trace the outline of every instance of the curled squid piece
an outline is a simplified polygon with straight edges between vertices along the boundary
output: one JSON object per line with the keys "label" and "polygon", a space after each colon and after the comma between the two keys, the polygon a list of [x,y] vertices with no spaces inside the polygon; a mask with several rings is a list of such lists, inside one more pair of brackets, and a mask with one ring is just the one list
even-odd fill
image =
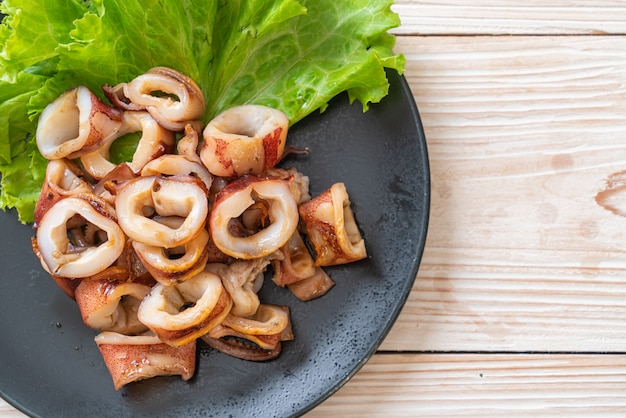
{"label": "curled squid piece", "polygon": [[83,178],[84,174],[76,164],[69,160],[65,159],[49,160],[46,170],[46,173],[39,198],[36,204],[34,215],[34,225],[37,226],[42,217],[51,206],[61,199],[68,196],[76,194],[86,194],[94,192],[92,186]]}
{"label": "curled squid piece", "polygon": [[[74,195],[60,200],[48,210],[39,223],[36,235],[38,249],[41,256],[41,263],[45,270],[51,274],[71,278],[82,278],[92,276],[104,270],[115,262],[124,250],[126,238],[122,230],[117,224],[114,210],[106,202],[94,195]],[[92,230],[90,242],[71,241],[68,235],[68,224],[77,219],[85,222],[74,226],[80,231]]]}
{"label": "curled squid piece", "polygon": [[[163,178],[153,176],[136,178],[125,183],[121,189],[116,192],[115,205],[120,228],[133,240],[149,246],[168,248],[175,248],[186,244],[195,238],[205,226],[208,209],[207,192],[202,182],[196,178],[183,176]],[[153,215],[158,215],[162,217],[179,217],[184,219],[177,228],[158,221]]]}
{"label": "curled squid piece", "polygon": [[127,282],[138,283],[151,287],[154,286],[157,282],[147,270],[137,255],[132,244],[132,240],[127,240],[124,252],[117,263],[119,266],[124,268],[126,274],[125,278]]}
{"label": "curled squid piece", "polygon": [[292,293],[299,299],[305,301],[312,300],[325,294],[336,284],[321,267],[316,265],[300,233],[296,232],[281,250],[283,257],[272,261],[274,275],[272,280],[278,285],[282,287],[287,286]]}
{"label": "curled squid piece", "polygon": [[[216,195],[209,217],[209,223],[213,241],[222,252],[236,258],[247,260],[266,256],[278,250],[287,242],[298,226],[299,219],[297,205],[290,190],[288,181],[277,179],[265,179],[253,176],[244,176],[230,183]],[[267,226],[248,236],[236,236],[231,233],[230,226],[231,220],[238,218],[249,208],[256,210],[260,208],[267,214],[266,219]]]}
{"label": "curled squid piece", "polygon": [[150,291],[150,287],[141,284],[112,279],[103,279],[97,280],[91,279],[89,280],[82,280],[75,290],[75,298],[85,325],[93,329],[104,331],[113,331],[128,335],[142,333],[149,329],[138,320],[137,313],[140,303]]}
{"label": "curled squid piece", "polygon": [[201,160],[198,153],[199,135],[197,130],[191,124],[187,124],[184,129],[184,136],[178,140],[177,145],[177,154],[186,157],[190,161],[196,162],[202,164]]}
{"label": "curled squid piece", "polygon": [[324,295],[336,284],[321,267],[317,266],[313,275],[304,279],[289,283],[287,286],[294,296],[303,301],[306,301],[314,299]]}
{"label": "curled squid piece", "polygon": [[[204,270],[208,259],[208,253],[206,249],[209,239],[209,232],[202,228],[199,233],[191,241],[180,247],[170,248],[172,249],[147,245],[137,241],[132,241],[133,247],[137,256],[142,263],[155,280],[167,286],[182,282],[194,276]],[[176,228],[183,221],[179,218],[173,218],[177,221],[169,225]]]}
{"label": "curled squid piece", "polygon": [[343,264],[363,259],[367,256],[365,246],[357,225],[351,208],[348,193],[343,183],[335,183],[330,188],[299,207],[299,212],[306,229],[307,235],[314,248],[316,254],[315,265],[320,266]]}
{"label": "curled squid piece", "polygon": [[184,282],[169,287],[159,283],[154,286],[149,294],[140,305],[138,312],[138,319],[145,324],[163,341],[171,345],[181,346],[186,344],[206,333],[222,322],[232,307],[232,300],[223,286],[219,277],[212,273],[204,271]]}
{"label": "curled squid piece", "polygon": [[196,177],[203,182],[208,191],[211,187],[213,177],[205,167],[200,163],[194,161],[190,161],[187,157],[180,155],[167,154],[159,157],[147,163],[141,171],[141,176],[172,176],[183,175]]}
{"label": "curled squid piece", "polygon": [[141,132],[137,147],[128,165],[135,173],[139,173],[142,168],[150,161],[174,149],[175,139],[174,133],[164,128],[146,111],[127,111],[123,113],[122,124],[117,133],[102,143],[102,145],[93,151],[81,156],[80,160],[85,170],[96,179],[100,180],[116,168],[116,164],[110,161],[110,149],[115,141],[125,135]]}
{"label": "curled squid piece", "polygon": [[200,157],[205,165],[212,174],[225,177],[233,177],[248,174],[260,175],[266,170],[275,166],[282,157],[285,146],[289,123],[287,116],[279,110],[264,106],[256,105],[241,105],[227,109],[208,123],[203,132],[204,143],[200,151]]}
{"label": "curled squid piece", "polygon": [[50,160],[64,158],[72,159],[94,150],[111,137],[116,135],[122,123],[122,112],[104,103],[85,86],[78,86],[65,92],[46,107],[40,115],[36,132],[36,142],[41,155]]}
{"label": "curled squid piece", "polygon": [[160,341],[158,337],[153,334],[130,336],[115,332],[105,331],[95,337],[95,341],[114,383],[114,387],[116,391],[129,383],[158,376],[167,376],[180,375],[183,380],[188,380],[195,374],[196,360],[196,341],[194,340],[185,345],[178,347],[171,346]]}
{"label": "curled squid piece", "polygon": [[230,264],[214,263],[207,264],[206,269],[218,275],[221,279],[224,286],[232,298],[233,302],[231,313],[238,316],[249,316],[254,314],[257,310],[260,304],[258,293],[264,282],[264,272],[271,261],[276,257],[273,253],[269,256],[251,260],[238,260],[234,261]]}
{"label": "curled squid piece", "polygon": [[125,162],[119,164],[103,178],[94,185],[93,189],[94,193],[106,201],[113,206],[115,205],[115,196],[118,190],[128,181],[136,178],[137,176],[131,167]]}
{"label": "curled squid piece", "polygon": [[[146,73],[138,76],[122,86],[124,98],[120,98],[120,102],[131,103],[133,108],[145,108],[161,125],[170,130],[175,131],[183,130],[188,123],[198,127],[204,113],[205,105],[204,95],[198,85],[189,77],[175,70],[165,67],[156,67],[151,69]],[[119,90],[115,95],[120,96]]]}
{"label": "curled squid piece", "polygon": [[289,284],[308,278],[315,274],[316,267],[315,262],[299,232],[295,231],[288,241],[280,250],[283,256],[280,259],[272,260],[272,264],[274,272],[274,276],[272,280],[278,285],[282,287]]}
{"label": "curled squid piece", "polygon": [[231,356],[252,361],[265,361],[275,358],[280,354],[282,347],[281,341],[293,340],[293,336],[288,307],[266,304],[261,304],[255,314],[248,317],[239,317],[230,313],[220,325],[214,328],[201,338],[210,346]]}
{"label": "curled squid piece", "polygon": [[286,169],[275,167],[265,171],[264,176],[272,178],[279,178],[289,180],[289,185],[295,200],[298,205],[310,200],[311,196],[309,190],[309,177],[301,173],[292,167]]}
{"label": "curled squid piece", "polygon": [[190,175],[199,178],[205,185],[208,191],[210,190],[213,182],[213,177],[203,164],[197,153],[198,143],[198,132],[190,125],[186,125],[184,130],[185,134],[177,143],[177,155],[171,154],[161,156],[146,164],[141,172],[141,176],[156,175],[174,176],[177,175]]}

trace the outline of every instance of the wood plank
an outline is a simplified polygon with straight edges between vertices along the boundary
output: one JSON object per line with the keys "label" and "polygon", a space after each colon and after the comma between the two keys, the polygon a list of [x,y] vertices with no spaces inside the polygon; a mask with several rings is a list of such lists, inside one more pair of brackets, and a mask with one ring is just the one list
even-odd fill
{"label": "wood plank", "polygon": [[[412,293],[397,323],[382,346],[385,350],[606,351],[622,352],[626,349],[626,207],[626,189],[618,176],[626,167],[626,37],[580,37],[399,37],[397,48],[407,56],[407,77],[422,116],[430,154],[432,185],[431,217],[426,252]],[[613,184],[608,198],[598,199]]]}
{"label": "wood plank", "polygon": [[626,357],[615,355],[499,355],[461,354],[396,354],[392,355],[377,355],[370,360],[357,375],[333,396],[305,416],[309,418],[322,417],[387,417],[416,416],[439,417],[464,416],[598,416],[620,416],[626,408]]}
{"label": "wood plank", "polygon": [[26,415],[17,410],[7,403],[4,399],[0,398],[0,417],[5,418],[22,418],[26,417]]}
{"label": "wood plank", "polygon": [[395,33],[417,35],[513,35],[612,34],[626,34],[626,1],[620,0],[607,1],[567,0],[553,0],[549,2],[542,0],[533,0],[521,2],[512,0],[479,0],[470,2],[463,0],[432,1],[426,0],[397,0],[393,8],[401,17],[402,25]]}

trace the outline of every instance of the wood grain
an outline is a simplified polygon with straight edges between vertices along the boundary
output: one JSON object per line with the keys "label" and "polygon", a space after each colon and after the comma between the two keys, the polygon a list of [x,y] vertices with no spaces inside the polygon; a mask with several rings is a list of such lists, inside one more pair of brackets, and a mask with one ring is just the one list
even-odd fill
{"label": "wood grain", "polygon": [[462,354],[377,355],[350,381],[333,396],[306,416],[307,418],[326,417],[474,417],[485,416],[494,417],[581,416],[620,416],[626,409],[626,357],[611,355],[484,355]]}
{"label": "wood grain", "polygon": [[[595,200],[611,183],[610,179],[626,169],[626,37],[429,37],[399,37],[397,49],[407,56],[407,76],[423,119],[430,155],[432,186],[431,217],[426,249],[416,284],[401,317],[382,347],[387,350],[419,350],[572,351],[626,351],[626,208],[617,214]],[[613,183],[613,204],[626,198],[619,181]]]}
{"label": "wood grain", "polygon": [[402,26],[393,33],[407,35],[546,35],[593,35],[626,34],[626,2],[622,0],[607,1],[567,0],[554,0],[547,2],[543,0],[518,1],[508,0],[479,0],[475,1],[457,0],[438,1],[412,0],[396,0],[393,9],[401,16]]}

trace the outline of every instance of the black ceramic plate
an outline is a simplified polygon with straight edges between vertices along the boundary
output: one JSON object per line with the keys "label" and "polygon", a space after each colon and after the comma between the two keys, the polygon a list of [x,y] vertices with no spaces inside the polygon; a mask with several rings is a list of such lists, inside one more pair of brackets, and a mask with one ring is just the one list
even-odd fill
{"label": "black ceramic plate", "polygon": [[424,246],[429,212],[429,172],[426,146],[418,112],[405,79],[390,72],[391,89],[389,96],[364,114],[360,104],[349,105],[347,97],[341,96],[332,102],[326,112],[312,115],[296,125],[289,133],[289,142],[297,146],[310,148],[310,155],[291,158],[283,165],[293,165],[310,177],[311,194],[316,195],[338,181],[345,183],[368,250],[369,258],[355,263],[326,269],[337,285],[325,296],[309,302],[301,302],[268,280],[262,290],[262,300],[290,306],[296,340],[284,344],[281,356],[273,361],[258,363],[241,361],[200,345],[196,375],[187,383],[176,377],[161,377],[131,384],[116,392],[93,339],[96,333],[83,325],[76,304],[60,291],[39,265],[30,248],[31,227],[18,224],[14,213],[0,213],[0,260],[0,395],[26,414],[46,417],[231,416],[235,417],[266,416],[298,416],[310,410],[336,391],[363,366],[384,339],[403,306],[415,279]]}

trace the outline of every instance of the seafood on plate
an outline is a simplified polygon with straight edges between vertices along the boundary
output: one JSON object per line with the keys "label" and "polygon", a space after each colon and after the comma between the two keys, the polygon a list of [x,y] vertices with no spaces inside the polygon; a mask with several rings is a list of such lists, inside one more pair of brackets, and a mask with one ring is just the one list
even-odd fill
{"label": "seafood on plate", "polygon": [[[294,340],[289,307],[272,304],[258,295],[267,274],[273,283],[304,302],[320,297],[336,285],[324,267],[359,260],[367,256],[344,183],[337,183],[318,196],[309,194],[309,178],[293,167],[278,167],[284,156],[297,151],[286,146],[289,120],[281,111],[264,106],[247,104],[228,109],[203,126],[204,96],[194,81],[173,69],[157,67],[125,83],[102,87],[109,105],[82,85],[68,91],[43,110],[36,139],[40,151],[49,161],[42,191],[36,206],[32,247],[42,266],[65,293],[76,301],[85,325],[100,332],[95,339],[117,390],[132,382],[162,375],[178,375],[185,381],[195,374],[196,350],[203,345],[248,361],[269,361],[279,356],[285,342]],[[134,154],[126,162],[112,163],[111,150],[115,141],[130,133],[140,133]]]}

